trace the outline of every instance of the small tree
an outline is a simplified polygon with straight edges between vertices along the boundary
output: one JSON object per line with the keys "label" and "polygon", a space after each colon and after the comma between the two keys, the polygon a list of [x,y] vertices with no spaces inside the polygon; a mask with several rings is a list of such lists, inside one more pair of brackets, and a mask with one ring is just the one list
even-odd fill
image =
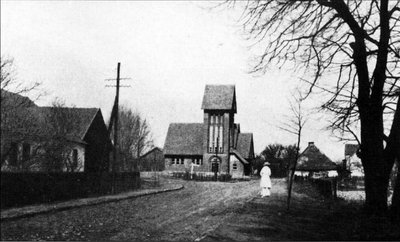
{"label": "small tree", "polygon": [[36,155],[41,161],[41,169],[48,172],[58,172],[62,171],[71,172],[81,171],[83,162],[80,159],[73,151],[77,145],[74,139],[74,133],[77,127],[81,126],[81,119],[75,115],[73,109],[75,107],[66,107],[64,100],[57,99],[52,102],[52,107],[45,110],[41,121],[43,126],[48,128],[46,134],[41,134],[41,141],[36,149]]}
{"label": "small tree", "polygon": [[307,115],[304,113],[302,105],[303,97],[298,89],[296,94],[292,94],[292,100],[288,103],[290,104],[291,116],[288,117],[287,121],[281,124],[279,128],[291,134],[295,135],[297,139],[297,143],[295,147],[296,152],[293,160],[289,163],[288,186],[287,208],[289,211],[290,205],[291,194],[294,176],[296,169],[297,161],[299,157],[300,146],[303,128],[307,121]]}

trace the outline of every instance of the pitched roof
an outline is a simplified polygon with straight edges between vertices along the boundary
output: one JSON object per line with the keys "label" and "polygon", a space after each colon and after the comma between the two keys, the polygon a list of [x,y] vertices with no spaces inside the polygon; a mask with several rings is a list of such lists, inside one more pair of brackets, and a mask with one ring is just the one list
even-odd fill
{"label": "pitched roof", "polygon": [[305,149],[299,157],[297,164],[296,170],[303,171],[317,171],[336,170],[337,168],[336,164],[333,162],[324,154],[312,143]]}
{"label": "pitched roof", "polygon": [[203,155],[203,129],[204,125],[201,123],[171,123],[168,130],[166,140],[164,146],[164,154],[169,155]]}
{"label": "pitched roof", "polygon": [[202,109],[205,110],[233,110],[235,114],[236,112],[236,107],[235,86],[233,85],[206,85],[202,103]]}
{"label": "pitched roof", "polygon": [[[68,139],[76,142],[85,143],[84,141],[86,133],[99,110],[98,108],[86,108],[52,107],[34,107],[33,110],[35,110],[38,118],[39,128],[41,134],[47,134],[51,129],[55,129],[61,125],[56,123],[60,121],[62,126],[66,129],[65,134]],[[64,120],[59,120],[59,118],[63,119]]]}
{"label": "pitched roof", "polygon": [[253,134],[251,133],[239,133],[238,136],[238,138],[236,146],[236,150],[241,154],[243,158],[248,159],[252,158],[254,157],[253,142]]}
{"label": "pitched roof", "polygon": [[345,157],[347,156],[351,156],[355,154],[357,152],[359,145],[357,144],[345,144]]}
{"label": "pitched roof", "polygon": [[140,157],[140,158],[144,158],[154,152],[162,152],[160,153],[164,152],[158,147],[154,147],[154,148],[150,150],[141,156]]}

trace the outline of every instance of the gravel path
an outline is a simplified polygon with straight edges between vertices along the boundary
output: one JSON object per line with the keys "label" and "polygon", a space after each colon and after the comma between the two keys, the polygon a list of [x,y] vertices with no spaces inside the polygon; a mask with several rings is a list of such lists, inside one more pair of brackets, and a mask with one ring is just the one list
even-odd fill
{"label": "gravel path", "polygon": [[25,218],[13,221],[1,221],[1,240],[131,240],[142,241],[167,240],[171,241],[186,240],[193,240],[204,238],[234,213],[242,208],[246,201],[256,196],[258,189],[258,181],[230,183],[210,182],[188,182],[180,180],[172,180],[173,183],[184,184],[185,189],[177,191],[141,197],[103,204],[40,215],[29,218]]}

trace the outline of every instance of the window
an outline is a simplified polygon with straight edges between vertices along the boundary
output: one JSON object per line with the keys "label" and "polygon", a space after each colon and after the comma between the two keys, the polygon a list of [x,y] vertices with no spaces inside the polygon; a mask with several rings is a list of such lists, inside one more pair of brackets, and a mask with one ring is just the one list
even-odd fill
{"label": "window", "polygon": [[18,151],[18,147],[17,143],[13,142],[11,144],[10,151],[9,164],[12,165],[16,165],[17,163]]}
{"label": "window", "polygon": [[209,142],[208,149],[209,153],[219,152],[222,153],[223,151],[223,124],[224,118],[223,114],[210,114],[209,125],[209,131],[208,144]]}
{"label": "window", "polygon": [[203,163],[202,162],[202,158],[194,158],[192,161],[192,163],[198,165],[202,165]]}
{"label": "window", "polygon": [[78,151],[77,149],[73,149],[72,152],[72,162],[73,166],[77,166],[78,164]]}
{"label": "window", "polygon": [[184,164],[184,159],[182,158],[180,158],[180,164],[184,165],[182,164]]}
{"label": "window", "polygon": [[23,143],[22,150],[22,157],[23,161],[29,160],[30,156],[31,146],[29,145],[31,144]]}
{"label": "window", "polygon": [[237,170],[238,166],[237,168],[237,163],[233,163],[232,169],[235,170]]}

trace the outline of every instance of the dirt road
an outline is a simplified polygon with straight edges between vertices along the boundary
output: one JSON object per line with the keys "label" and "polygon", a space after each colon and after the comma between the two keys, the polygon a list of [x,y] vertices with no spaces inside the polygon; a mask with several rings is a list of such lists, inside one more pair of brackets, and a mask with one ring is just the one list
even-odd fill
{"label": "dirt road", "polygon": [[30,218],[26,218],[14,221],[5,221],[1,223],[1,240],[136,240],[140,241],[147,240],[168,240],[172,241],[183,240],[198,240],[205,237],[218,227],[224,221],[243,208],[245,203],[255,197],[258,191],[258,181],[230,183],[210,182],[188,182],[180,180],[173,180],[168,182],[183,183],[186,189],[168,193],[153,195],[104,204],[41,215]]}

